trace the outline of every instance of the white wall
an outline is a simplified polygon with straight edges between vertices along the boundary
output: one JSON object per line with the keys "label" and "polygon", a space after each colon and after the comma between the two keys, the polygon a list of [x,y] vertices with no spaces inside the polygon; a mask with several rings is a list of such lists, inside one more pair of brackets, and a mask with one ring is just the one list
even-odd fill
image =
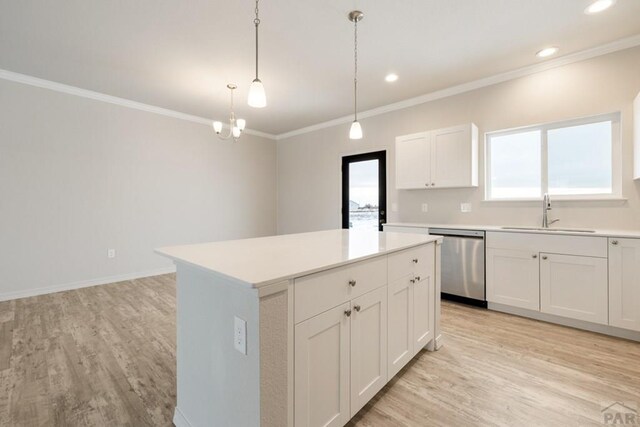
{"label": "white wall", "polygon": [[[484,153],[484,132],[618,111],[622,112],[623,166],[623,195],[629,200],[622,202],[556,202],[552,215],[561,219],[563,226],[627,229],[640,229],[640,182],[633,182],[632,102],[640,89],[640,48],[634,48],[543,72],[503,83],[362,120],[365,137],[360,141],[348,141],[348,124],[328,128],[278,141],[278,233],[288,233],[340,227],[341,182],[340,157],[348,154],[387,149],[388,221],[472,224],[519,225],[537,225],[541,218],[539,202],[484,202],[484,166],[482,153],[480,164],[480,188],[474,189],[395,191],[395,136],[471,122],[478,124],[481,138],[480,151]],[[472,202],[473,212],[460,213],[460,202]],[[421,213],[421,203],[429,203],[429,213]],[[398,203],[398,212],[391,212],[392,203]],[[393,90],[393,86],[384,86],[377,90]],[[377,89],[362,87],[362,91]]]}
{"label": "white wall", "polygon": [[[0,300],[66,287],[111,280],[123,276],[156,272],[172,267],[171,262],[153,253],[153,247],[275,234],[276,227],[276,146],[274,141],[245,134],[237,144],[219,140],[208,126],[16,83],[0,80]],[[106,258],[109,247],[118,251],[115,260]]]}

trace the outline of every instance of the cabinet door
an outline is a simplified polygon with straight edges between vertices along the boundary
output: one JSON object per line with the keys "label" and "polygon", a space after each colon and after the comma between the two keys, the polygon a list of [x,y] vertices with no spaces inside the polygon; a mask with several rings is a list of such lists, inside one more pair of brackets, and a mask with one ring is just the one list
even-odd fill
{"label": "cabinet door", "polygon": [[350,403],[352,417],[387,383],[387,287],[381,287],[352,301],[351,332],[351,361],[350,378],[351,396]]}
{"label": "cabinet door", "polygon": [[486,256],[486,273],[487,301],[502,304],[539,311],[539,294],[540,290],[539,279],[539,269],[538,254],[527,251],[488,248]]}
{"label": "cabinet door", "polygon": [[413,355],[419,353],[434,337],[433,325],[434,319],[434,314],[431,308],[434,295],[434,287],[433,276],[431,275],[425,278],[423,277],[413,285],[413,312],[414,316],[413,321]]}
{"label": "cabinet door", "polygon": [[388,288],[388,374],[389,378],[393,377],[413,356],[413,288],[410,280],[414,280],[412,275],[409,275],[389,283]]}
{"label": "cabinet door", "polygon": [[477,170],[477,128],[473,125],[463,125],[454,127],[432,131],[430,140],[431,180],[431,188],[469,187],[478,185]]}
{"label": "cabinet door", "polygon": [[295,354],[294,358],[295,404],[295,426],[342,426],[350,419],[349,398],[350,317],[345,313],[350,313],[350,304],[347,303],[295,325]]}
{"label": "cabinet door", "polygon": [[426,188],[429,180],[430,156],[430,152],[428,148],[428,133],[418,133],[420,134],[409,135],[396,138],[396,189],[421,189]]}
{"label": "cabinet door", "polygon": [[640,331],[640,239],[609,239],[609,325],[617,327]]}
{"label": "cabinet door", "polygon": [[550,254],[542,253],[540,263],[540,286],[541,312],[597,323],[608,324],[608,318],[607,260],[603,258]]}

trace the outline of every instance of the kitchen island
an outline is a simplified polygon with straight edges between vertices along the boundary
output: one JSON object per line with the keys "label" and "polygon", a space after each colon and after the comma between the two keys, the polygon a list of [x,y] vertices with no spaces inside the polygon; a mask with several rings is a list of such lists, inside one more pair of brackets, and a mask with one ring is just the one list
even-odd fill
{"label": "kitchen island", "polygon": [[175,426],[343,426],[409,361],[423,349],[436,350],[440,345],[440,237],[434,236],[362,230],[330,230],[318,232],[161,248],[156,252],[174,260],[177,266],[177,405],[174,415]]}

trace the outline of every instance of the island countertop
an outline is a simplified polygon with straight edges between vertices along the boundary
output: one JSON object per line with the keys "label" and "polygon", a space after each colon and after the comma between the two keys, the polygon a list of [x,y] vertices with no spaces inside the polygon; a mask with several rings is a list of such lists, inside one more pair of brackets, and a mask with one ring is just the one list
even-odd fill
{"label": "island countertop", "polygon": [[348,264],[369,258],[441,240],[440,236],[435,236],[352,229],[348,230],[334,230],[227,241],[157,248],[156,253],[170,258],[179,263],[181,262],[219,274],[251,287],[256,288]]}

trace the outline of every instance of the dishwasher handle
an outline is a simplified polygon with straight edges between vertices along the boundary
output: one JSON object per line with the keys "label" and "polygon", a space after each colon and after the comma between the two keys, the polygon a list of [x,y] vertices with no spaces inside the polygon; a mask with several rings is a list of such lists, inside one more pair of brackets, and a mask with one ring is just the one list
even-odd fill
{"label": "dishwasher handle", "polygon": [[481,239],[485,239],[485,231],[475,230],[449,229],[444,229],[430,228],[427,232],[431,235],[435,235],[447,237],[459,237]]}

